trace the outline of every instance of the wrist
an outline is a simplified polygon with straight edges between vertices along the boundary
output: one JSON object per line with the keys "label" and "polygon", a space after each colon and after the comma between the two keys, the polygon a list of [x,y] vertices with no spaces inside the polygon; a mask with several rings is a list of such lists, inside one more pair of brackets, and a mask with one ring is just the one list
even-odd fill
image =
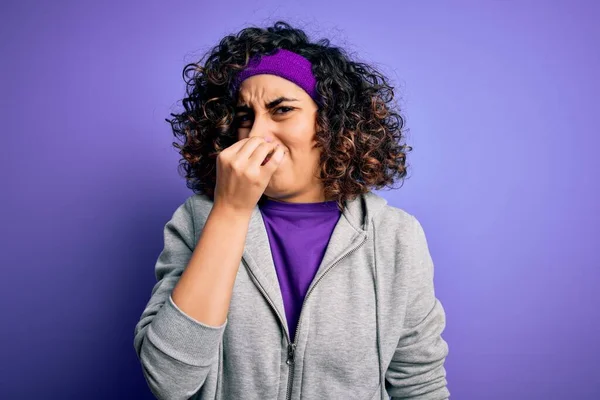
{"label": "wrist", "polygon": [[221,217],[229,220],[233,220],[232,219],[245,221],[250,219],[252,214],[253,209],[241,209],[228,204],[223,203],[219,202],[215,202],[210,213],[211,215],[215,215],[221,218]]}

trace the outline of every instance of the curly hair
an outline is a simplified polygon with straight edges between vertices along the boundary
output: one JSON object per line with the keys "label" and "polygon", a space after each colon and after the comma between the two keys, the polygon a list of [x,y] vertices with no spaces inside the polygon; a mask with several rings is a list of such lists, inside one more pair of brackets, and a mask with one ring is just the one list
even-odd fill
{"label": "curly hair", "polygon": [[221,151],[237,141],[234,107],[237,99],[232,83],[237,73],[245,67],[254,55],[271,54],[281,47],[306,57],[312,64],[317,83],[317,91],[322,101],[318,108],[316,142],[321,151],[318,177],[323,183],[326,198],[336,200],[341,211],[346,201],[370,190],[391,187],[395,181],[403,181],[407,171],[406,154],[413,149],[404,143],[404,121],[394,100],[394,91],[384,76],[372,66],[351,60],[343,49],[331,45],[327,38],[312,43],[303,30],[294,28],[284,21],[278,21],[268,28],[246,27],[236,35],[226,36],[197,62],[188,64],[183,68],[183,78],[186,83],[186,94],[182,101],[184,111],[178,114],[170,113],[172,119],[167,119],[178,142],[172,143],[182,157],[178,167],[180,174],[185,176],[188,188],[213,198],[216,181],[216,158]]}

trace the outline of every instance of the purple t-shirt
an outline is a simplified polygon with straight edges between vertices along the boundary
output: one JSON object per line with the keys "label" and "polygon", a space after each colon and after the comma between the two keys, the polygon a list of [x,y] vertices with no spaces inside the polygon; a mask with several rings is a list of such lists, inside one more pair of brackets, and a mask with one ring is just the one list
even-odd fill
{"label": "purple t-shirt", "polygon": [[275,201],[265,197],[258,203],[266,227],[274,263],[282,295],[289,330],[292,342],[294,340],[295,332],[304,298],[321,262],[333,231],[341,214],[335,201],[331,201],[316,203],[287,203]]}

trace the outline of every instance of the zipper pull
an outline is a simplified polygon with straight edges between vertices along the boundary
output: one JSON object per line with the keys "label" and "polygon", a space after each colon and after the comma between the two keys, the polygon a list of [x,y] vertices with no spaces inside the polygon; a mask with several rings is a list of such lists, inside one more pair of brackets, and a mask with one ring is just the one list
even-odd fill
{"label": "zipper pull", "polygon": [[295,354],[294,354],[296,346],[296,344],[292,343],[291,342],[288,346],[288,357],[286,362],[288,365],[294,362],[294,358]]}

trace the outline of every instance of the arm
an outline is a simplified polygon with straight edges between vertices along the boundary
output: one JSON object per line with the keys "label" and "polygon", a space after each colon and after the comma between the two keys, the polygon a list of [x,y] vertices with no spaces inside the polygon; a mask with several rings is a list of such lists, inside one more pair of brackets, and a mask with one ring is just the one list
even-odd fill
{"label": "arm", "polygon": [[422,400],[445,400],[449,398],[450,394],[447,388],[446,373],[444,366],[445,359],[448,353],[448,345],[441,336],[446,324],[444,307],[435,296],[433,279],[434,269],[423,228],[416,218],[412,216],[414,241],[407,259],[411,264],[412,271],[408,274],[409,284],[408,303],[402,333],[386,374],[386,390],[393,400],[405,399]]}
{"label": "arm", "polygon": [[[222,223],[226,215],[215,213],[208,217],[197,246],[194,245],[195,237],[191,197],[181,204],[164,227],[164,247],[155,265],[156,283],[152,291],[152,295],[135,328],[134,347],[142,366],[144,376],[153,394],[159,399],[189,399],[201,388],[210,370],[218,360],[218,350],[227,321],[226,317],[231,295],[227,290],[232,291],[239,261],[233,262],[238,252],[231,249],[240,246],[243,252],[244,229],[244,219],[228,220],[228,224]],[[229,251],[223,251],[226,242]]]}

